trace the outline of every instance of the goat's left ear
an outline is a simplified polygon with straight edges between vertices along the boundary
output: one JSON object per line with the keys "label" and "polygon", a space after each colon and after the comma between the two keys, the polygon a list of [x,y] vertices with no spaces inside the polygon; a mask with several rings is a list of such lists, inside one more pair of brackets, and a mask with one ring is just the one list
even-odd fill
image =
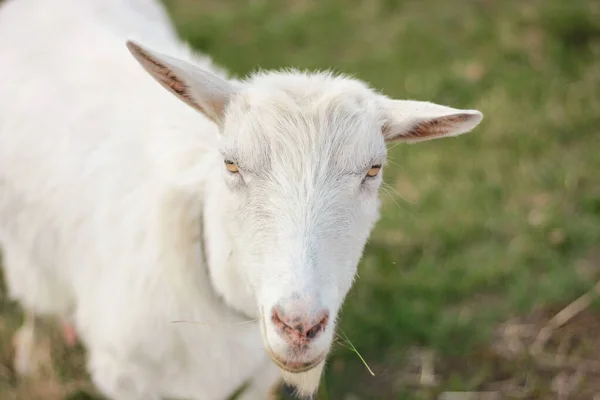
{"label": "goat's left ear", "polygon": [[405,100],[393,100],[383,96],[380,99],[383,112],[383,123],[382,130],[386,142],[416,142],[459,135],[469,131],[479,124],[483,117],[482,113],[476,110],[461,110],[428,102]]}

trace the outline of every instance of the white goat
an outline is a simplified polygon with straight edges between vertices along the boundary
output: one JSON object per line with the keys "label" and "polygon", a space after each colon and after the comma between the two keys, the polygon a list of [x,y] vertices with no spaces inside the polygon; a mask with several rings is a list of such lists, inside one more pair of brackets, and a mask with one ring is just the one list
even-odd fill
{"label": "white goat", "polygon": [[[378,216],[381,169],[385,162],[387,141],[411,142],[456,135],[469,131],[479,123],[483,114],[474,110],[459,110],[426,102],[391,100],[356,79],[324,73],[305,73],[292,70],[257,73],[242,81],[229,79],[202,56],[195,55],[178,38],[165,12],[157,0],[8,0],[0,7],[0,241],[4,256],[4,269],[10,296],[19,301],[28,315],[54,315],[73,325],[87,350],[89,371],[99,390],[112,399],[151,400],[173,397],[203,400],[224,399],[245,382],[249,383],[242,399],[263,399],[282,376],[304,396],[314,394],[332,342],[337,314],[353,281],[365,243]],[[26,335],[33,331],[29,317],[18,335],[17,370],[28,373]],[[173,320],[201,321],[209,325],[173,324]]]}

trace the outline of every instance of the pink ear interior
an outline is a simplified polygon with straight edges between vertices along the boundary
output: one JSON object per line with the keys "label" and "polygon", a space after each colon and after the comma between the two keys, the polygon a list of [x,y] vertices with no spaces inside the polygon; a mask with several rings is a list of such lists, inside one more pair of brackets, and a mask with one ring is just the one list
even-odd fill
{"label": "pink ear interior", "polygon": [[408,129],[398,130],[394,126],[388,125],[384,126],[384,135],[389,142],[402,141],[412,142],[423,141],[448,136],[456,135],[465,131],[465,125],[470,125],[481,117],[474,114],[460,113],[451,115],[422,120],[411,125]]}

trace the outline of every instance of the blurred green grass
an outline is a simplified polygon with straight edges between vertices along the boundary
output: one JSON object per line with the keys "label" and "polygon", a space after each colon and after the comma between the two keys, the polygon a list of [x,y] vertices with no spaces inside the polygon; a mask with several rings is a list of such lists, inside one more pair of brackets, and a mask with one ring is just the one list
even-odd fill
{"label": "blurred green grass", "polygon": [[397,399],[428,398],[400,382],[411,348],[432,349],[445,358],[461,357],[467,365],[482,365],[483,376],[446,375],[439,390],[475,390],[486,379],[484,361],[475,350],[489,341],[493,327],[507,318],[529,312],[535,307],[565,303],[589,289],[600,277],[600,212],[600,2],[592,0],[531,0],[525,1],[443,0],[290,0],[278,2],[222,0],[167,0],[167,5],[182,36],[235,74],[242,75],[258,68],[295,67],[313,69],[331,69],[352,74],[393,97],[427,100],[456,107],[480,109],[486,118],[474,132],[459,138],[392,147],[388,155],[393,164],[386,168],[383,216],[370,241],[359,270],[359,278],[348,297],[341,319],[341,327],[377,375],[373,378],[355,355],[341,346],[333,354],[326,374],[326,399]]}

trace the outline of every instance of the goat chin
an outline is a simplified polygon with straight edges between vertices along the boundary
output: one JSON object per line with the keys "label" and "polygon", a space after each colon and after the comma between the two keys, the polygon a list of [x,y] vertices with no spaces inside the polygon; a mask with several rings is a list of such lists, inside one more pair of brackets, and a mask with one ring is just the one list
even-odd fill
{"label": "goat chin", "polygon": [[326,362],[324,360],[313,368],[307,371],[299,373],[292,373],[287,371],[281,370],[281,375],[285,383],[295,388],[295,393],[298,397],[305,398],[311,398],[318,390],[322,373]]}

